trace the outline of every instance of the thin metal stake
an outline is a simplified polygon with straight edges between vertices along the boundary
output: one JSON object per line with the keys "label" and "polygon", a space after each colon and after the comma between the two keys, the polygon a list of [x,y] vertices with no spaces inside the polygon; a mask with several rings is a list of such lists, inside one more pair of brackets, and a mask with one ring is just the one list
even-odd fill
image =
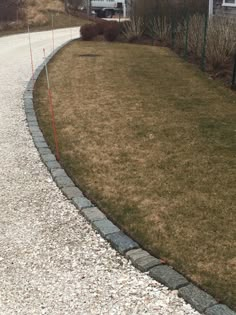
{"label": "thin metal stake", "polygon": [[176,31],[176,23],[174,18],[172,16],[171,25],[171,31],[172,29],[171,39],[172,43],[171,43],[173,51],[175,49],[175,45]]}
{"label": "thin metal stake", "polygon": [[235,51],[234,60],[234,66],[233,71],[232,82],[232,86],[231,84],[232,89],[236,90],[236,53]]}
{"label": "thin metal stake", "polygon": [[52,47],[53,47],[52,51],[54,51],[54,17],[52,13],[51,17],[52,31]]}
{"label": "thin metal stake", "polygon": [[202,71],[205,71],[206,65],[206,51],[207,39],[208,23],[208,15],[205,15],[204,32],[203,44],[202,53],[202,60],[201,65]]}
{"label": "thin metal stake", "polygon": [[32,50],[31,39],[30,32],[29,23],[28,26],[28,36],[29,42],[30,56],[31,62],[32,76],[33,82],[35,81],[34,78],[34,70],[33,57]]}
{"label": "thin metal stake", "polygon": [[188,46],[189,32],[189,28],[190,18],[188,13],[186,20],[186,26],[185,41],[185,47],[184,56],[185,60],[187,59],[188,51]]}

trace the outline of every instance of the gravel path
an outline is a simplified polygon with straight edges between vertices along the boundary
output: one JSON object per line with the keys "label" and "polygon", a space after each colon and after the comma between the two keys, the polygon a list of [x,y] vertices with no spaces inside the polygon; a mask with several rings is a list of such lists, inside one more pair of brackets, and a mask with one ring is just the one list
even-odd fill
{"label": "gravel path", "polygon": [[[22,315],[41,314],[59,315],[90,314],[157,314],[198,315],[194,310],[181,299],[177,297],[177,293],[169,290],[138,271],[125,259],[119,256],[90,226],[79,214],[71,203],[67,201],[55,184],[47,170],[41,161],[32,141],[27,126],[23,106],[23,94],[27,81],[31,74],[28,39],[26,34],[0,38],[0,192],[0,315],[18,314]],[[42,62],[43,47],[50,54],[52,46],[51,32],[32,33],[32,43],[35,66]],[[70,30],[55,30],[55,47],[70,39]],[[73,29],[73,36],[77,33],[79,29]]]}

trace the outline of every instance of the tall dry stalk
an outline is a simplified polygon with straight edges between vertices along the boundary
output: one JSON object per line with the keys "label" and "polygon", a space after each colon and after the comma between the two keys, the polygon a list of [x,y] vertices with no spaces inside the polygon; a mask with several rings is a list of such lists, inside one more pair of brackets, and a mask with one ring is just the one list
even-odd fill
{"label": "tall dry stalk", "polygon": [[232,18],[215,16],[209,20],[208,28],[207,41],[207,47],[206,54],[208,63],[212,65],[213,68],[217,68],[227,63],[234,53],[236,46],[236,21]]}
{"label": "tall dry stalk", "polygon": [[157,40],[163,42],[167,42],[170,40],[171,30],[171,26],[166,16],[158,16],[160,17],[153,18],[150,22],[148,26],[148,30],[151,37],[155,40]]}
{"label": "tall dry stalk", "polygon": [[144,23],[142,18],[137,18],[133,17],[130,21],[124,23],[123,28],[123,33],[127,40],[130,41],[132,41],[141,38],[145,30],[145,28]]}
{"label": "tall dry stalk", "polygon": [[204,15],[196,14],[190,17],[189,27],[188,46],[188,50],[192,53],[197,57],[200,58],[202,53],[202,49],[204,33],[204,27],[205,19]]}

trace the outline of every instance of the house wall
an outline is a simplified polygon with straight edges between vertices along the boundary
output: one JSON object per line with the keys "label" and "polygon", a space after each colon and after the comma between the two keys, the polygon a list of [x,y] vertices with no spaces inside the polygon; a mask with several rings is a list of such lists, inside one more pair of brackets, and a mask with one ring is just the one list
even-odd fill
{"label": "house wall", "polygon": [[214,13],[217,15],[222,15],[231,17],[235,17],[236,19],[236,7],[228,7],[222,6],[223,1],[221,0],[215,0],[214,3]]}

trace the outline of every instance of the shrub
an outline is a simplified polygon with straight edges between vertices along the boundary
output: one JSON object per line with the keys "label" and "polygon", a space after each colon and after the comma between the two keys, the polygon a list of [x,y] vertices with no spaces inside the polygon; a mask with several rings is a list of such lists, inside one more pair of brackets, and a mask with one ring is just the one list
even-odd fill
{"label": "shrub", "polygon": [[231,58],[235,51],[236,45],[236,23],[233,18],[216,16],[216,17],[210,19],[209,21],[207,39],[207,48],[206,53],[207,59],[213,68],[218,68],[228,62],[230,58]]}
{"label": "shrub", "polygon": [[120,30],[119,23],[117,22],[111,22],[107,24],[104,31],[104,38],[108,41],[115,41],[119,35],[120,34]]}
{"label": "shrub", "polygon": [[97,28],[95,24],[86,24],[82,26],[81,27],[80,31],[82,39],[85,40],[91,40],[96,37],[98,33]]}
{"label": "shrub", "polygon": [[144,22],[143,22],[142,18],[132,18],[131,21],[125,22],[124,24],[124,28],[123,33],[127,40],[130,42],[137,39],[140,39],[143,34],[145,30]]}
{"label": "shrub", "polygon": [[189,51],[195,55],[196,57],[200,58],[202,53],[203,40],[204,34],[205,17],[204,15],[196,14],[190,17],[189,26],[189,32],[188,43]]}
{"label": "shrub", "polygon": [[102,21],[97,21],[96,24],[97,31],[98,35],[103,35],[105,30],[107,26],[107,24],[108,24],[110,23],[104,20],[100,20]]}
{"label": "shrub", "polygon": [[157,40],[163,42],[168,42],[170,38],[171,29],[171,25],[170,24],[165,16],[160,16],[156,18],[155,18],[152,20],[151,21],[148,28],[149,32],[149,35],[154,39],[152,40]]}

